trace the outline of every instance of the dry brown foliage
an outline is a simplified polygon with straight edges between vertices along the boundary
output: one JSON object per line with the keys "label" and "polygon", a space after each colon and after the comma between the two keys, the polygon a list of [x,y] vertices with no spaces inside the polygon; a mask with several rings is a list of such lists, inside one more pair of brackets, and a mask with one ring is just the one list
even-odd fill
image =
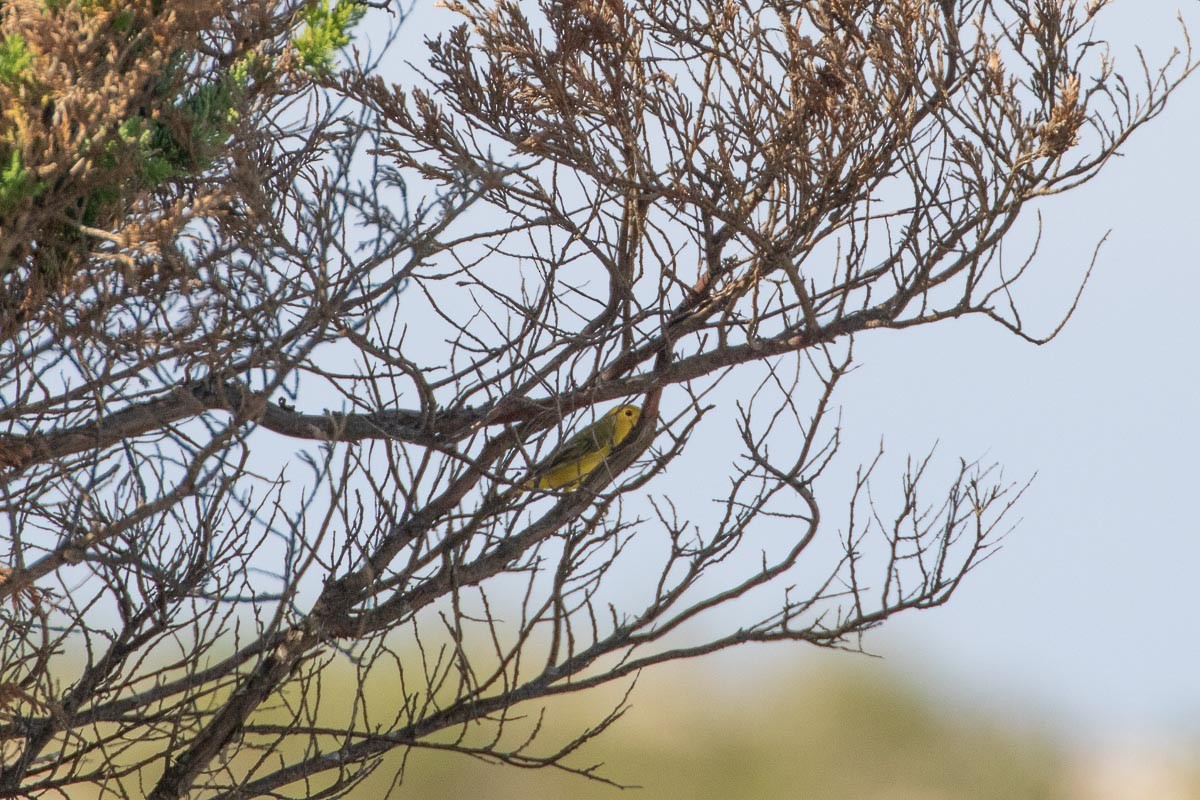
{"label": "dry brown foliage", "polygon": [[[205,222],[234,237],[239,225],[221,221],[243,205],[248,186],[258,193],[272,184],[257,160],[272,147],[263,121],[306,91],[280,59],[296,8],[280,8],[274,0],[218,0],[211,2],[71,0],[13,0],[0,7],[0,42],[19,42],[32,60],[20,78],[0,81],[0,154],[6,167],[19,163],[27,175],[26,189],[0,198],[0,337],[22,336],[21,324],[48,324],[59,337],[99,334],[114,312],[133,298],[149,297],[151,304],[188,288],[196,273],[175,252],[186,228]],[[252,56],[275,67],[257,71],[221,108],[197,114],[196,100],[217,86],[239,61]]]}

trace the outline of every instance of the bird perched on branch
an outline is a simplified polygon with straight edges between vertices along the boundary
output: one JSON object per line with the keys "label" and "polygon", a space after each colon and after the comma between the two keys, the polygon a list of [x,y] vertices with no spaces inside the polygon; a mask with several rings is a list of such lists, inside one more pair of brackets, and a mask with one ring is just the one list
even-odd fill
{"label": "bird perched on branch", "polygon": [[599,420],[576,433],[559,447],[545,464],[538,468],[538,476],[522,485],[522,489],[564,489],[568,491],[576,489],[585,477],[599,467],[617,445],[625,439],[640,419],[641,408],[631,405],[620,405],[611,409]]}

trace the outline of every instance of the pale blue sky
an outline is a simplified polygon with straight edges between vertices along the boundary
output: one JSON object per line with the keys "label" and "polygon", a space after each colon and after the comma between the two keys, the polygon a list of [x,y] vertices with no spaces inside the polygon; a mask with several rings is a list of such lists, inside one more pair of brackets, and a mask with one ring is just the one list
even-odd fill
{"label": "pale blue sky", "polygon": [[[1032,347],[986,321],[964,320],[917,330],[862,336],[855,347],[860,367],[841,389],[847,459],[869,460],[881,437],[894,454],[923,453],[936,442],[944,459],[982,456],[1003,464],[1012,478],[1039,476],[1018,510],[1022,523],[997,555],[971,576],[946,608],[897,618],[867,640],[868,647],[932,692],[944,692],[1017,717],[1032,717],[1085,739],[1114,736],[1200,736],[1200,525],[1194,502],[1200,432],[1195,302],[1200,295],[1200,206],[1196,199],[1200,165],[1195,143],[1200,127],[1200,80],[1193,80],[1091,185],[1041,204],[1046,228],[1038,262],[1022,298],[1027,316],[1052,328],[1105,230],[1113,229],[1077,315],[1058,340],[1042,348]],[[1175,22],[1176,2],[1124,0],[1106,12],[1100,37],[1111,39],[1122,58],[1136,42],[1156,64],[1183,40]],[[454,20],[450,12],[419,3],[396,56],[421,63],[420,37]],[[783,665],[804,658],[796,647],[757,650],[754,663]],[[1015,253],[1031,242],[1029,227],[1012,238]],[[1192,5],[1187,16],[1200,34],[1200,15]],[[383,73],[394,79],[404,71],[397,62]]]}
{"label": "pale blue sky", "polygon": [[[1196,298],[1200,292],[1197,133],[1200,129],[1200,85],[1185,86],[1161,118],[1142,131],[1092,185],[1043,205],[1048,230],[1034,283],[1045,287],[1046,301],[1027,295],[1027,309],[1059,309],[1103,231],[1113,228],[1078,313],[1059,338],[1041,349],[1025,345],[993,326],[969,323],[917,332],[911,337],[864,338],[860,353],[866,363],[852,397],[844,399],[850,427],[874,419],[892,445],[914,447],[937,437],[948,452],[986,452],[1018,473],[1040,474],[1021,509],[1024,521],[998,556],[981,570],[948,608],[894,625],[881,652],[897,654],[912,644],[947,677],[984,692],[1026,698],[1069,718],[1116,730],[1127,726],[1200,731],[1200,519],[1194,514],[1200,438]],[[1167,48],[1145,10],[1149,4],[1123,3],[1125,29],[1159,54]],[[872,402],[885,391],[888,403]]]}
{"label": "pale blue sky", "polygon": [[[894,622],[875,640],[875,650],[894,662],[922,666],[911,673],[932,690],[948,679],[958,693],[1018,716],[1029,709],[1082,736],[1200,736],[1200,521],[1195,512],[1200,444],[1200,369],[1195,304],[1200,292],[1200,216],[1197,135],[1200,130],[1200,84],[1186,85],[1161,117],[1139,133],[1093,184],[1041,204],[1047,230],[1032,285],[1045,295],[1024,291],[1025,310],[1047,321],[1064,306],[1098,239],[1112,229],[1078,313],[1058,339],[1040,349],[1023,343],[996,327],[976,320],[860,339],[858,354],[864,366],[843,398],[847,428],[861,435],[875,427],[891,448],[919,450],[937,439],[942,453],[987,454],[1016,476],[1039,473],[1020,510],[1023,521],[997,556],[976,573],[947,607]],[[1153,63],[1179,41],[1171,2],[1123,2],[1112,9],[1106,30],[1144,45]]]}

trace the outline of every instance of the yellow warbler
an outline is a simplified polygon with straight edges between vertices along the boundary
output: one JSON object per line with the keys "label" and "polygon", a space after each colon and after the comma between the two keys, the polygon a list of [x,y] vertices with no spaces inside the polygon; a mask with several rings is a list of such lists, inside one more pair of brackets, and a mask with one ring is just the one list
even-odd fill
{"label": "yellow warbler", "polygon": [[640,419],[641,408],[631,405],[620,405],[611,409],[599,420],[576,433],[555,451],[545,465],[540,468],[538,477],[525,483],[523,488],[527,490],[532,488],[573,490],[578,487],[582,480],[599,466],[615,447],[623,441]]}

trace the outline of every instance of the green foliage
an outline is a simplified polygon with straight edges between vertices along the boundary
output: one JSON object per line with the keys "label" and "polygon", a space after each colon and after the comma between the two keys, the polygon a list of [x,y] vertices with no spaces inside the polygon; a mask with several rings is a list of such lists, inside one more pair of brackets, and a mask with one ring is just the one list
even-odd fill
{"label": "green foliage", "polygon": [[[172,178],[194,176],[206,169],[228,140],[231,123],[237,118],[236,105],[248,79],[249,70],[238,61],[238,67],[228,75],[205,84],[174,106],[182,125],[173,130],[187,133],[181,137],[160,120],[138,116],[129,118],[119,125],[114,136],[106,142],[98,164],[105,170],[115,170],[119,165],[132,163],[136,185],[155,188]],[[123,194],[117,185],[103,184],[89,194],[83,206],[82,221],[86,226],[100,224],[104,215]]]}
{"label": "green foliage", "polygon": [[[138,181],[143,185],[155,187],[176,174],[176,168],[163,153],[157,144],[164,134],[159,123],[140,117],[132,117],[117,127],[116,136],[106,142],[102,156],[97,161],[104,170],[114,170],[123,162],[127,162],[131,158]],[[98,224],[107,209],[119,199],[122,193],[116,184],[103,184],[91,191],[84,204],[81,222],[90,226]]]}
{"label": "green foliage", "polygon": [[[167,44],[169,56],[147,81],[127,88],[129,103],[112,105],[130,110],[88,118],[93,127],[74,126],[74,141],[59,142],[59,152],[45,154],[48,165],[85,165],[45,181],[32,152],[43,152],[21,140],[26,134],[36,139],[52,117],[70,120],[78,102],[59,102],[60,82],[42,85],[32,35],[0,35],[0,90],[11,96],[12,106],[0,121],[0,227],[16,221],[13,213],[53,188],[52,196],[41,199],[46,211],[63,210],[58,222],[49,222],[40,215],[29,216],[29,238],[41,272],[53,256],[63,265],[70,263],[82,240],[77,226],[107,229],[120,225],[129,203],[151,190],[169,197],[198,180],[220,180],[220,161],[225,157],[249,98],[261,96],[265,86],[273,87],[273,59],[257,51],[261,42],[249,41],[221,67],[210,61],[200,70],[192,41],[180,33],[179,45]],[[43,10],[30,18],[48,27],[65,21],[85,27],[93,41],[108,40],[109,58],[77,65],[80,85],[89,86],[102,79],[106,69],[116,65],[125,70],[158,44],[144,36],[147,9],[114,0],[42,0]],[[280,42],[272,37],[264,52],[278,52],[278,45],[292,40],[304,69],[310,72],[330,68],[336,49],[350,41],[350,29],[362,18],[366,7],[353,0],[323,0],[315,6],[305,2],[300,17],[285,18],[297,24]],[[159,16],[168,5],[154,0],[147,13]],[[169,29],[188,30],[182,23]]]}
{"label": "green foliage", "polygon": [[98,188],[89,195],[83,209],[81,220],[84,225],[93,226],[99,224],[106,211],[120,198],[120,192],[116,187],[111,185]]}
{"label": "green foliage", "polygon": [[23,37],[15,34],[0,39],[0,83],[15,86],[23,82],[32,66],[33,57]]}
{"label": "green foliage", "polygon": [[175,108],[186,132],[185,140],[161,121],[138,116],[128,119],[119,126],[116,138],[109,142],[107,152],[113,159],[107,166],[114,167],[118,152],[132,149],[138,176],[145,185],[156,187],[172,177],[194,176],[209,166],[215,154],[221,151],[229,138],[232,124],[238,117],[237,106],[253,72],[254,58],[246,57],[238,60],[228,74],[204,84],[178,103]]}
{"label": "green foliage", "polygon": [[231,68],[229,78],[235,88],[239,91],[244,91],[249,85],[252,77],[264,71],[263,62],[255,52],[251,51],[239,58]]}
{"label": "green foliage", "polygon": [[183,106],[190,127],[194,153],[199,155],[198,164],[207,164],[210,154],[224,144],[229,135],[231,122],[235,115],[235,105],[240,89],[230,76],[226,75],[212,82],[203,85],[184,101]]}
{"label": "green foliage", "polygon": [[132,12],[125,10],[115,15],[112,20],[113,29],[121,33],[128,33],[133,29],[134,16]]}
{"label": "green foliage", "polygon": [[335,52],[349,43],[351,39],[350,29],[360,21],[365,13],[365,6],[353,0],[343,0],[331,9],[329,0],[320,0],[306,11],[303,16],[306,27],[293,41],[304,69],[313,74],[322,74],[331,71]]}
{"label": "green foliage", "polygon": [[13,150],[0,172],[0,213],[6,213],[23,200],[36,196],[46,189],[45,181],[37,181],[29,170],[25,167],[22,155],[19,151]]}

